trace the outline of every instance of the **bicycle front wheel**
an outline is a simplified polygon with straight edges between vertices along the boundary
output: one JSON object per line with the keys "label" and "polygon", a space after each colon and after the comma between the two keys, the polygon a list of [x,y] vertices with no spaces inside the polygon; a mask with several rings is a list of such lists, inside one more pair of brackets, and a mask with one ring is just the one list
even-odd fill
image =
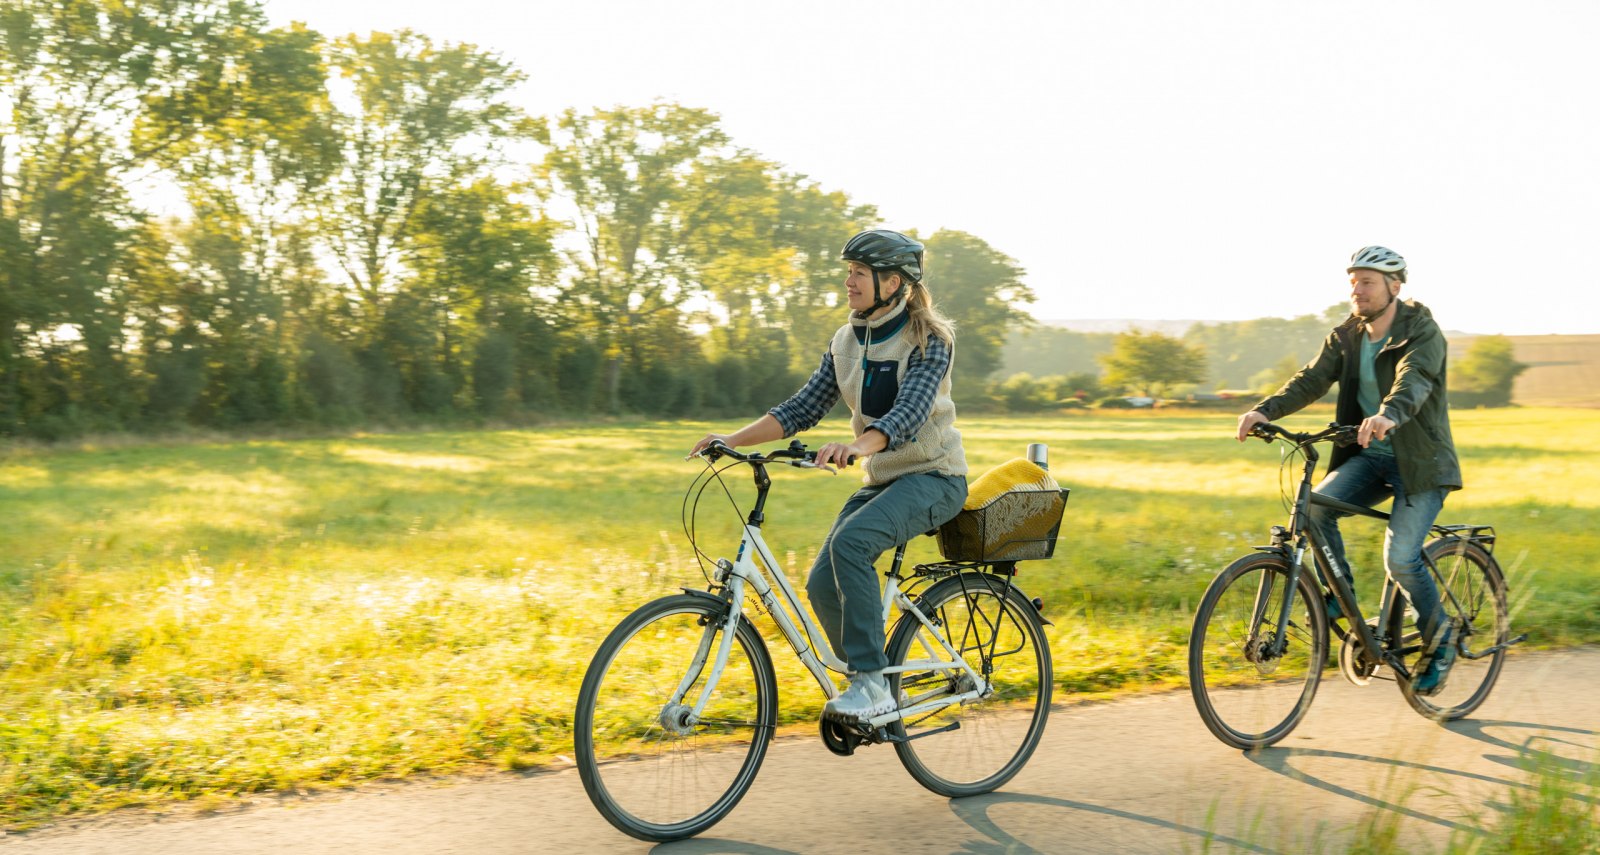
{"label": "bicycle front wheel", "polygon": [[[724,638],[727,609],[735,607],[712,597],[682,594],[650,602],[627,617],[605,639],[589,667],[580,690],[574,723],[575,752],[582,782],[593,804],[612,825],[637,839],[658,842],[690,837],[711,827],[731,811],[752,784],[774,732],[777,701],[775,678],[766,646],[749,621],[740,619],[725,669],[714,675],[716,654]],[[710,696],[698,717],[692,711],[710,685]]]}
{"label": "bicycle front wheel", "polygon": [[[892,734],[909,740],[894,743],[898,756],[911,776],[925,788],[948,798],[991,792],[1019,773],[1039,743],[1048,717],[1053,679],[1051,656],[1038,613],[1029,601],[1003,578],[981,573],[964,573],[938,582],[918,599],[919,608],[945,640],[991,689],[990,694],[895,722]],[[973,690],[976,681],[964,670],[919,667],[889,676],[902,708]],[[953,661],[938,637],[909,612],[898,620],[887,646],[891,666]]]}
{"label": "bicycle front wheel", "polygon": [[[1432,541],[1424,550],[1433,563],[1434,577],[1447,618],[1457,627],[1457,656],[1443,687],[1433,696],[1416,695],[1409,681],[1398,681],[1404,697],[1417,712],[1435,721],[1453,721],[1472,713],[1486,700],[1499,675],[1505,655],[1503,648],[1477,659],[1468,658],[1505,643],[1510,633],[1506,586],[1496,561],[1480,547],[1464,539],[1448,538]],[[1423,642],[1415,625],[1415,616],[1402,595],[1392,599],[1384,621],[1391,639],[1400,639],[1399,653],[1413,675],[1425,663]]]}
{"label": "bicycle front wheel", "polygon": [[[1292,731],[1309,709],[1320,680],[1327,644],[1326,613],[1310,577],[1312,569],[1303,567],[1295,591],[1288,588],[1288,566],[1281,556],[1265,553],[1242,557],[1221,572],[1210,585],[1196,614],[1190,638],[1188,663],[1191,692],[1202,720],[1216,737],[1233,748],[1248,749],[1274,744]],[[1280,624],[1285,596],[1290,598],[1288,620]]]}

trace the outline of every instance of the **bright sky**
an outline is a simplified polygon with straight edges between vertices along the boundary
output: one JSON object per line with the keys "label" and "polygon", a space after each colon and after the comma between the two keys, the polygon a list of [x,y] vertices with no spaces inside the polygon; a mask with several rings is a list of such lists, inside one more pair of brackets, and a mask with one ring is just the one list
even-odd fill
{"label": "bright sky", "polygon": [[753,2],[576,0],[534,3],[487,0],[265,0],[275,24],[297,19],[330,36],[407,28],[501,52],[529,76],[516,99],[534,113],[669,100],[716,111],[736,143],[880,209],[889,228],[969,230],[1025,267],[1040,318],[1234,319],[1312,313],[1347,298],[1346,259],[1363,244],[1384,244],[1407,256],[1413,277],[1403,293],[1427,303],[1446,329],[1488,333],[1600,333],[1600,3],[1581,0],[1308,3],[1160,0],[1109,2]]}

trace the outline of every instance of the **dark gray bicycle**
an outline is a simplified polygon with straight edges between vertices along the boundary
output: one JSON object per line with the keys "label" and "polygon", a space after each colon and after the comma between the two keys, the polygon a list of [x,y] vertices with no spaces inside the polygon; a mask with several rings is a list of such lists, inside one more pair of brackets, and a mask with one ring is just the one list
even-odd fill
{"label": "dark gray bicycle", "polygon": [[1269,543],[1228,565],[1211,583],[1195,615],[1189,643],[1189,679],[1194,700],[1205,725],[1224,743],[1244,750],[1274,744],[1290,733],[1307,713],[1320,681],[1332,634],[1340,639],[1339,669],[1350,682],[1364,687],[1376,678],[1394,681],[1409,704],[1420,714],[1440,722],[1469,715],[1486,700],[1500,673],[1506,649],[1526,639],[1526,634],[1511,638],[1506,583],[1494,556],[1495,530],[1489,525],[1436,525],[1422,555],[1438,586],[1448,619],[1456,628],[1457,660],[1443,689],[1430,697],[1413,692],[1411,680],[1428,655],[1403,590],[1387,579],[1376,619],[1363,618],[1347,571],[1330,563],[1308,520],[1310,503],[1387,521],[1388,514],[1313,493],[1312,480],[1319,456],[1315,446],[1323,442],[1354,443],[1357,427],[1334,425],[1315,433],[1295,433],[1269,423],[1256,426],[1250,434],[1270,443],[1280,439],[1293,445],[1283,464],[1286,473],[1301,458],[1304,466],[1289,507],[1289,526],[1272,526]]}

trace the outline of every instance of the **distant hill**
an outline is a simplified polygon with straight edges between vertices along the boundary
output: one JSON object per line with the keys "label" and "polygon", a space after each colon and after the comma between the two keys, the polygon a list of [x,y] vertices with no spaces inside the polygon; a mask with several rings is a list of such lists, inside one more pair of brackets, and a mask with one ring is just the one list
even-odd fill
{"label": "distant hill", "polygon": [[[999,378],[1024,370],[1036,376],[1077,373],[1101,373],[1096,357],[1109,350],[1115,334],[1131,329],[1152,330],[1183,337],[1197,325],[1226,325],[1237,330],[1244,322],[1130,319],[1041,319],[1035,331],[1013,335],[1003,348],[1003,366]],[[1525,406],[1600,407],[1600,334],[1582,335],[1510,335],[1516,359],[1531,366],[1517,380],[1513,388],[1513,403]],[[1279,338],[1277,349],[1262,350],[1259,340],[1210,341],[1207,346],[1212,358],[1211,376],[1200,387],[1252,388],[1260,374],[1280,370],[1286,354],[1302,360],[1313,354],[1327,328],[1325,320],[1298,319],[1306,329]],[[1459,360],[1479,334],[1447,330],[1452,360]],[[1216,330],[1200,330],[1195,335],[1205,339]]]}
{"label": "distant hill", "polygon": [[[1513,345],[1514,358],[1531,366],[1516,379],[1511,399],[1516,405],[1531,406],[1600,407],[1600,334],[1592,335],[1546,335],[1508,336]],[[1477,336],[1470,334],[1448,334],[1451,360],[1460,359]]]}
{"label": "distant hill", "polygon": [[1134,329],[1146,331],[1157,331],[1168,335],[1181,336],[1193,325],[1199,323],[1216,323],[1193,320],[1089,319],[1038,319],[1038,324],[1085,333],[1119,333]]}

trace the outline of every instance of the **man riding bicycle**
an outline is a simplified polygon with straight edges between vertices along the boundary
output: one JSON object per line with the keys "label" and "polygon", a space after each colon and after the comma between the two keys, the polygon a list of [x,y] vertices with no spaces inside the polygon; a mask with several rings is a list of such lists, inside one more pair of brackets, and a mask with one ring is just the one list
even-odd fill
{"label": "man riding bicycle", "polygon": [[[1446,399],[1447,342],[1428,309],[1415,301],[1399,301],[1398,295],[1407,278],[1406,262],[1398,253],[1381,246],[1368,246],[1353,254],[1349,268],[1352,315],[1329,333],[1319,354],[1278,390],[1238,418],[1237,440],[1244,441],[1253,427],[1296,412],[1325,395],[1336,381],[1339,385],[1335,419],[1342,424],[1360,424],[1356,447],[1336,447],[1327,474],[1314,491],[1337,500],[1369,507],[1393,496],[1394,502],[1385,539],[1384,560],[1387,573],[1400,585],[1418,614],[1418,628],[1433,654],[1415,676],[1412,689],[1419,695],[1434,695],[1442,688],[1455,656],[1454,628],[1448,624],[1436,585],[1423,562],[1421,547],[1449,492],[1463,485],[1451,432]],[[1331,564],[1348,568],[1337,520],[1347,514],[1312,504],[1309,523],[1316,528]]]}

